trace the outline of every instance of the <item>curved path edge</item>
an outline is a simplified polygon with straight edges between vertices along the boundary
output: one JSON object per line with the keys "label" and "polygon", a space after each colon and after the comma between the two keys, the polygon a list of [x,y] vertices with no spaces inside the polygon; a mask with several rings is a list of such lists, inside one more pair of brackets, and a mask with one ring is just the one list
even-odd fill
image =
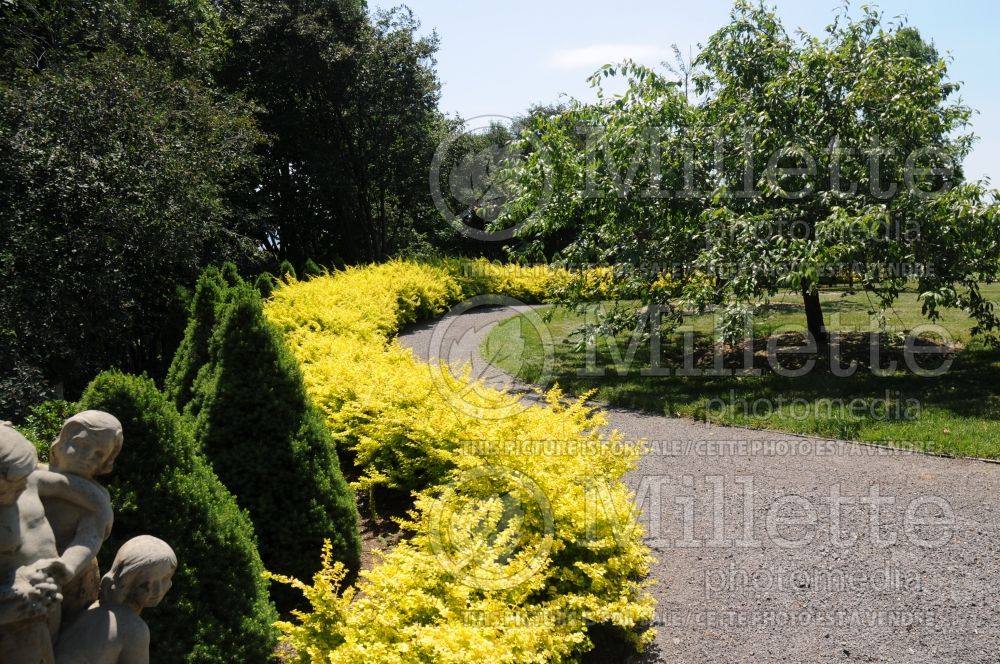
{"label": "curved path edge", "polygon": [[[605,407],[610,426],[632,440],[648,440],[651,451],[625,480],[636,494],[648,543],[658,561],[650,573],[656,584],[651,590],[658,601],[656,643],[639,661],[701,664],[705,662],[942,662],[995,664],[1000,661],[1000,469],[998,465],[778,432],[726,427]],[[430,347],[437,326],[447,325],[448,364],[472,363],[474,375],[537,402],[535,387],[517,381],[479,357],[480,345],[495,324],[520,312],[518,308],[483,308],[405,329],[397,340],[425,362],[441,362],[441,349]]]}

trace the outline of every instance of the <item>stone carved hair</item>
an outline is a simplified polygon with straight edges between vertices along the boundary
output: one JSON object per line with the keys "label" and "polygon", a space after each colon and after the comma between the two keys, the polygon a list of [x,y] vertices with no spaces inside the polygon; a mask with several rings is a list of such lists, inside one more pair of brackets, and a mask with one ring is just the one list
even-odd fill
{"label": "stone carved hair", "polygon": [[33,445],[23,436],[9,425],[9,423],[3,422],[0,426],[0,478],[7,480],[23,478],[30,474],[37,466],[37,453]]}
{"label": "stone carved hair", "polygon": [[58,436],[51,446],[50,455],[55,459],[62,454],[67,442],[79,433],[84,431],[97,432],[110,432],[114,437],[114,447],[103,467],[94,474],[101,475],[109,473],[112,469],[115,460],[121,450],[123,443],[123,433],[122,426],[118,419],[111,415],[101,411],[89,410],[77,414],[66,420]]}
{"label": "stone carved hair", "polygon": [[127,600],[130,589],[129,579],[145,569],[166,562],[176,571],[178,563],[175,553],[167,543],[153,536],[144,535],[131,539],[120,547],[109,571],[101,580],[100,601],[102,605],[123,603]]}

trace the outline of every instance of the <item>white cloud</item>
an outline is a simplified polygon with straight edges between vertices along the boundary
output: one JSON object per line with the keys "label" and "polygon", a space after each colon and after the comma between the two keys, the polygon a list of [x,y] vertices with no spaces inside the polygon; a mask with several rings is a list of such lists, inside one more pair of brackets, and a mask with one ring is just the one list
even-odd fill
{"label": "white cloud", "polygon": [[557,69],[594,69],[608,63],[616,63],[626,59],[630,59],[649,64],[654,64],[669,58],[669,49],[645,44],[597,44],[585,47],[568,49],[558,49],[551,54],[548,63],[550,67]]}

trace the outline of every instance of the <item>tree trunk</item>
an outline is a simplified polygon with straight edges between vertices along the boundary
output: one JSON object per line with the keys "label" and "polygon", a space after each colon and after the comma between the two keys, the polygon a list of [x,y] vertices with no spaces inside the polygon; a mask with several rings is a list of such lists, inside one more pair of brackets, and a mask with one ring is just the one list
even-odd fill
{"label": "tree trunk", "polygon": [[805,307],[807,326],[809,332],[818,345],[824,345],[828,343],[828,335],[825,325],[821,302],[818,290],[813,290],[811,285],[803,285],[803,299]]}

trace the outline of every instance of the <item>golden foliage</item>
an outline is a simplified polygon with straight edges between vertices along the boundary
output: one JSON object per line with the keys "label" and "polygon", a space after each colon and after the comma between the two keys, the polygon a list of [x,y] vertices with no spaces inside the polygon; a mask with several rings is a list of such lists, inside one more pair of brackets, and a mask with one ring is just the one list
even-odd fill
{"label": "golden foliage", "polygon": [[302,662],[570,662],[589,648],[587,623],[611,624],[638,645],[650,641],[653,600],[644,589],[651,560],[624,475],[635,463],[640,452],[615,433],[607,434],[605,419],[580,400],[567,401],[557,388],[546,395],[546,404],[517,407],[517,398],[443,369],[437,373],[391,339],[402,324],[438,315],[464,297],[488,293],[542,301],[561,278],[541,271],[495,270],[487,277],[456,276],[456,265],[430,265],[399,261],[284,284],[266,305],[269,318],[281,327],[302,366],[310,393],[339,444],[352,451],[362,474],[358,487],[386,486],[413,490],[416,503],[405,525],[413,534],[362,575],[357,588],[342,588],[344,569],[325,552],[323,569],[309,585],[274,576],[303,590],[313,610],[279,626]]}

